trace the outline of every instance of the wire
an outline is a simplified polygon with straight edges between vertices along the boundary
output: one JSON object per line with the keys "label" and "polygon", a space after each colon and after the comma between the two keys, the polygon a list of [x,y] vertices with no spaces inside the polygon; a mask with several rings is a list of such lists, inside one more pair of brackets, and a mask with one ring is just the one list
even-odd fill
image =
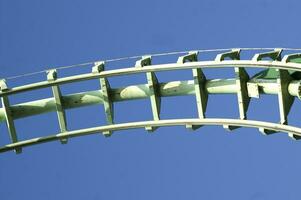
{"label": "wire", "polygon": [[[51,68],[53,69],[60,70],[73,68],[78,67],[85,66],[93,64],[100,60],[95,60],[97,61],[92,61],[84,63],[75,64],[66,66],[62,66]],[[4,79],[9,80],[20,78],[27,77],[39,74],[45,73],[50,69],[46,69],[44,70],[35,72],[27,73],[20,75],[13,76],[7,77]],[[191,50],[187,51],[178,51],[162,53],[151,54],[147,54],[153,57],[157,57],[171,55],[184,54],[190,52]],[[113,59],[101,60],[107,63],[110,62],[122,61],[123,60],[137,59],[143,57],[140,55],[138,56],[132,56],[116,58]],[[223,49],[201,49],[195,50],[193,51],[198,51],[199,53],[206,52],[228,51],[234,49],[235,48],[225,48]],[[276,48],[236,48],[238,49],[247,51],[260,50],[273,50]],[[293,51],[301,51],[301,49],[295,48],[281,48],[282,50]]]}

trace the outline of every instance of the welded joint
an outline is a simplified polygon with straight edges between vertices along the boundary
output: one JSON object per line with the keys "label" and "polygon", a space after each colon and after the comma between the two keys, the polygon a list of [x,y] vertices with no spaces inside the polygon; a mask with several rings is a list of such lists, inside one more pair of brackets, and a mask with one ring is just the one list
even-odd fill
{"label": "welded joint", "polygon": [[[9,134],[11,142],[13,143],[17,143],[18,141],[18,139],[15,126],[10,107],[9,99],[8,96],[2,96],[1,99],[1,101],[4,113]],[[0,82],[0,91],[2,92],[8,90],[8,88],[5,79],[1,79]],[[16,148],[14,150],[16,154],[22,153],[22,148],[20,147]]]}
{"label": "welded joint", "polygon": [[240,60],[240,54],[241,50],[239,49],[232,49],[231,51],[223,53],[218,54],[215,59],[215,61],[222,61],[226,59],[226,58],[230,58],[232,60]]}
{"label": "welded joint", "polygon": [[181,56],[178,58],[177,63],[180,64],[184,64],[186,62],[194,62],[198,60],[198,51],[190,51],[187,55]]}
{"label": "welded joint", "polygon": [[299,59],[297,58],[301,59],[301,53],[298,53],[294,54],[289,54],[284,56],[281,61],[282,62],[287,63],[292,61],[290,60]]}
{"label": "welded joint", "polygon": [[146,56],[142,56],[142,58],[140,60],[136,61],[135,66],[135,67],[139,68],[140,67],[152,65],[151,64],[152,57],[148,55],[144,55]]}
{"label": "welded joint", "polygon": [[[63,101],[61,93],[60,88],[58,85],[54,85],[50,88],[52,88],[52,92],[54,97],[57,114],[59,125],[61,133],[63,133],[67,131],[67,123],[65,111],[63,105]],[[47,81],[51,82],[56,80],[57,78],[57,71],[54,69],[52,69],[47,71]],[[60,140],[62,144],[66,144],[68,142],[67,138],[62,138]]]}
{"label": "welded joint", "polygon": [[281,54],[283,50],[280,48],[275,48],[274,50],[269,52],[259,53],[255,54],[252,59],[254,61],[259,61],[265,58],[269,58],[273,60],[277,60],[280,61],[281,59]]}

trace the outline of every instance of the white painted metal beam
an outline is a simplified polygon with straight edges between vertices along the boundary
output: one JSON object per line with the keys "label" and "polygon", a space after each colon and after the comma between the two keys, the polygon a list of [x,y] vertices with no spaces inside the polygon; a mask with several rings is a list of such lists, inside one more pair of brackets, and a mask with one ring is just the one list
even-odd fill
{"label": "white painted metal beam", "polygon": [[[65,132],[67,131],[67,127],[66,116],[63,104],[63,101],[61,93],[60,88],[58,85],[54,85],[53,87],[52,85],[52,92],[54,97],[56,109],[58,119],[60,130],[61,132]],[[51,82],[56,80],[57,78],[57,71],[54,69],[52,70],[47,71],[47,81]],[[63,138],[60,140],[62,144],[65,144],[69,141],[65,138]]]}
{"label": "white painted metal beam", "polygon": [[258,129],[263,128],[266,130],[272,130],[276,132],[281,132],[286,133],[290,136],[301,137],[301,128],[275,123],[266,122],[250,120],[231,119],[213,118],[208,118],[204,119],[175,119],[152,121],[146,121],[117,124],[95,127],[77,130],[51,135],[44,137],[35,138],[6,145],[0,148],[0,153],[12,150],[16,148],[24,147],[53,141],[58,140],[62,138],[70,138],[88,135],[95,134],[101,132],[112,131],[116,131],[130,129],[135,129],[149,127],[155,127],[178,126],[186,126],[187,124],[204,126],[205,125],[213,125],[222,126],[225,124],[236,127],[236,126],[241,127],[257,128]]}
{"label": "white painted metal beam", "polygon": [[[14,123],[14,122],[10,108],[10,105],[8,96],[2,96],[1,99],[1,101],[7,126],[10,139],[12,143],[17,143],[18,141],[16,130]],[[0,80],[0,90],[3,91],[8,90],[7,84],[6,83],[4,79]],[[22,152],[22,148],[20,147],[18,147],[13,150],[18,154]]]}
{"label": "white painted metal beam", "polygon": [[[114,111],[113,102],[111,98],[111,93],[110,91],[111,89],[108,81],[107,78],[104,77],[100,78],[100,83],[102,94],[102,98],[105,112],[107,124],[113,124],[114,122]],[[97,62],[92,69],[92,73],[94,74],[98,74],[105,70],[105,63],[103,62]],[[108,137],[112,135],[112,131],[106,131],[102,134],[107,137]]]}

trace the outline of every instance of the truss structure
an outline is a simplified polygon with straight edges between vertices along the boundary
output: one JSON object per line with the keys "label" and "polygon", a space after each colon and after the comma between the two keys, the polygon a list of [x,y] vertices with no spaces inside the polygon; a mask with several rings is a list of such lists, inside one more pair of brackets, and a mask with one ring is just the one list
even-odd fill
{"label": "truss structure", "polygon": [[[21,153],[23,147],[58,140],[65,145],[69,138],[98,133],[103,133],[106,137],[111,136],[114,131],[128,129],[143,128],[150,132],[164,126],[183,126],[194,131],[204,125],[220,125],[230,131],[240,127],[251,127],[256,128],[265,135],[281,132],[286,133],[293,139],[301,139],[301,128],[288,125],[288,115],[296,96],[301,99],[301,54],[297,53],[282,56],[282,49],[273,49],[267,52],[255,53],[251,59],[240,60],[241,49],[233,49],[225,52],[219,52],[214,60],[198,61],[198,51],[192,51],[180,56],[175,63],[158,64],[152,65],[152,56],[142,56],[132,67],[110,70],[105,70],[106,62],[95,62],[90,73],[58,78],[56,69],[48,70],[45,76],[45,81],[9,88],[4,78],[0,82],[0,95],[2,106],[0,110],[0,122],[6,123],[11,143],[0,147],[0,153],[13,150],[17,153]],[[60,132],[52,135],[19,141],[13,120],[48,112],[56,112],[59,125]],[[65,110],[96,104],[103,104],[107,123],[107,125],[77,130],[68,130]],[[186,119],[160,119],[161,98],[194,94],[197,105],[198,118]],[[114,103],[120,101],[126,101],[144,98],[149,98],[152,111],[153,119],[149,121],[144,121],[121,123],[114,123]],[[251,98],[260,98],[261,94],[278,95],[279,113],[279,123],[248,120],[247,115],[249,105]],[[237,96],[238,117],[236,119],[206,118],[206,112],[207,103],[211,94],[233,94]],[[51,88],[53,97],[14,105],[10,105],[9,96],[42,88]],[[65,96],[61,94],[60,87],[64,84],[90,80],[99,79],[99,90],[70,94]],[[129,86],[118,88],[111,88],[107,77],[124,76],[141,73],[146,74],[146,84]],[[192,70],[192,80],[183,81],[159,82],[156,76],[156,72],[164,71],[183,70]],[[235,78],[207,80],[203,70],[208,68],[212,69],[227,68],[232,68],[235,73]],[[246,68],[263,68],[260,72],[251,78],[248,74]]]}

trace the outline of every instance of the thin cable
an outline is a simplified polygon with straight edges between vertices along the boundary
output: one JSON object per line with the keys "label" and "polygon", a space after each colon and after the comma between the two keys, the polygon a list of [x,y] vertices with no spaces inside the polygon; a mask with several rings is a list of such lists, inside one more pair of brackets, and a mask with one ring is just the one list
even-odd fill
{"label": "thin cable", "polygon": [[[27,73],[20,75],[12,76],[5,78],[5,79],[9,80],[26,77],[44,73],[45,73],[50,69],[46,69],[44,70],[35,72]],[[90,65],[100,60],[95,60],[97,61],[91,61],[89,62],[76,64],[72,65],[57,67],[51,68],[53,69],[60,70],[78,67]],[[189,52],[192,50],[189,50],[185,51],[180,51],[161,53],[151,54],[147,54],[153,57],[157,57],[171,55],[184,54]],[[123,57],[112,59],[102,60],[103,61],[108,63],[109,62],[113,62],[125,60],[136,59],[143,57],[140,55],[136,55],[138,56],[133,56]],[[234,49],[235,48],[225,48],[223,49],[201,49],[195,50],[193,51],[198,51],[199,53],[206,52],[228,51]],[[276,48],[236,48],[247,51],[260,50],[273,50]],[[301,49],[295,48],[281,48],[282,50],[293,51],[301,51]]]}

